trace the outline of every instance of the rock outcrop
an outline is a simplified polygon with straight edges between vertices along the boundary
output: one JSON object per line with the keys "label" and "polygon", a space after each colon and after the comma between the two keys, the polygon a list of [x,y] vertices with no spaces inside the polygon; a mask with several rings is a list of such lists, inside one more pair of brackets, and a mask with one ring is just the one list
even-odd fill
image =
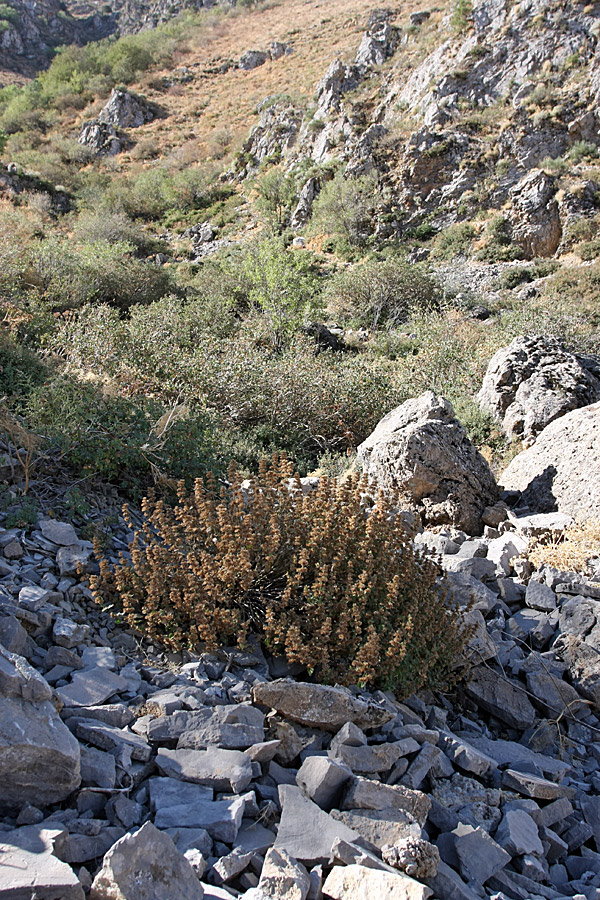
{"label": "rock outcrop", "polygon": [[153,120],[154,114],[144,96],[134,94],[126,90],[113,89],[107,102],[99,114],[97,121],[101,124],[112,126],[116,128],[137,128]]}
{"label": "rock outcrop", "polygon": [[497,351],[490,362],[481,388],[477,396],[481,407],[496,417],[502,424],[503,429],[510,438],[531,441],[552,421],[575,409],[600,401],[600,358],[587,357],[569,353],[557,339],[545,336],[516,337],[510,345]]}
{"label": "rock outcrop", "polygon": [[500,483],[507,490],[521,492],[520,505],[527,507],[533,512],[542,513],[558,510],[576,518],[589,518],[597,514],[600,507],[600,401],[591,405],[572,411],[551,422],[539,435],[534,445],[521,453],[512,461],[500,478]]}
{"label": "rock outcrop", "polygon": [[481,515],[485,507],[493,503],[498,495],[495,480],[486,462],[468,439],[464,429],[456,419],[450,403],[432,392],[427,392],[418,398],[408,401],[385,416],[371,435],[358,447],[358,460],[371,482],[389,492],[399,491],[418,511],[426,523],[451,524],[475,534],[481,530]]}
{"label": "rock outcrop", "polygon": [[113,125],[99,123],[97,120],[91,120],[82,125],[78,138],[78,143],[89,147],[96,152],[97,156],[113,156],[117,154],[121,151],[121,142]]}

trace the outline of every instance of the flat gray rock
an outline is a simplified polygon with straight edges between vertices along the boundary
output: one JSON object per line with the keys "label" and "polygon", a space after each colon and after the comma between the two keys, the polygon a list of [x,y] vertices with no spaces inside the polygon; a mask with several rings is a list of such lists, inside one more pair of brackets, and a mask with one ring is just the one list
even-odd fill
{"label": "flat gray rock", "polygon": [[229,749],[245,749],[255,744],[264,742],[264,714],[252,706],[238,705],[212,707],[189,712],[181,711],[151,720],[147,735],[151,741],[167,741],[178,739],[178,749],[204,749],[211,745]]}
{"label": "flat gray rock", "polygon": [[297,860],[309,866],[327,862],[331,859],[333,843],[338,838],[352,843],[360,836],[353,830],[323,811],[303,794],[300,788],[282,784],[279,789],[279,795],[282,808],[281,819],[274,848],[284,851]]}
{"label": "flat gray rock", "polygon": [[454,845],[459,862],[461,874],[465,880],[481,886],[497,872],[505,867],[511,860],[511,856],[481,827],[476,828],[466,825],[459,825],[454,834],[456,835]]}
{"label": "flat gray rock", "polygon": [[339,744],[328,751],[331,759],[342,762],[355,773],[364,774],[383,772],[388,771],[393,767],[400,757],[400,750],[393,742],[374,745],[365,745],[357,747],[344,744]]}
{"label": "flat gray rock", "polygon": [[85,900],[83,887],[72,868],[53,855],[54,843],[63,840],[67,833],[59,827],[30,826],[0,834],[0,854],[2,862],[0,866],[0,897],[17,899],[34,897],[38,900]]}
{"label": "flat gray rock", "polygon": [[37,805],[47,805],[65,800],[80,784],[80,751],[78,742],[61,720],[54,706],[49,700],[51,689],[45,680],[22,658],[0,648],[0,724],[0,806],[21,806],[28,802]]}
{"label": "flat gray rock", "polygon": [[243,792],[248,786],[252,778],[252,763],[247,755],[239,751],[212,747],[205,750],[171,750],[160,748],[156,760],[157,767],[167,776],[184,781],[189,781],[221,791]]}
{"label": "flat gray rock", "polygon": [[212,801],[214,792],[211,788],[189,782],[183,782],[177,779],[168,777],[151,777],[147,783],[151,809],[156,812],[164,808],[186,804],[192,805],[199,802]]}
{"label": "flat gray rock", "polygon": [[214,801],[207,799],[199,799],[192,803],[184,802],[178,805],[162,808],[157,812],[154,820],[156,827],[163,830],[174,828],[202,828],[214,839],[231,845],[236,839],[244,814],[246,803],[242,797],[227,801]]}
{"label": "flat gray rock", "polygon": [[560,785],[534,775],[513,770],[508,768],[502,775],[502,786],[526,797],[543,800],[553,800],[561,798],[571,798],[575,796],[576,792],[575,788],[564,785]]}
{"label": "flat gray rock", "polygon": [[524,730],[534,723],[535,717],[535,711],[526,694],[525,690],[499,672],[480,666],[473,670],[469,681],[465,688],[466,693],[482,708],[512,727],[517,729]]}
{"label": "flat gray rock", "polygon": [[422,824],[426,821],[431,805],[429,798],[422,792],[399,785],[389,785],[364,778],[355,778],[349,785],[345,793],[341,809],[345,810],[362,809],[377,810],[392,809],[401,810],[410,814],[412,818]]}
{"label": "flat gray rock", "polygon": [[537,767],[549,778],[559,780],[566,774],[571,771],[571,766],[566,762],[535,752],[521,744],[512,741],[500,740],[494,740],[481,736],[474,736],[468,740],[473,746],[493,759],[500,766],[511,765],[517,768],[523,763]]}
{"label": "flat gray rock", "polygon": [[57,694],[66,707],[88,707],[102,704],[114,695],[127,690],[127,683],[125,679],[104,667],[97,667],[93,669],[87,669],[77,672],[73,675],[71,684],[57,690]]}
{"label": "flat gray rock", "polygon": [[124,748],[131,752],[132,759],[146,762],[152,757],[152,749],[142,737],[126,729],[120,729],[92,719],[80,718],[75,717],[73,726],[75,733],[79,739],[88,742],[101,749],[109,751],[120,750]]}
{"label": "flat gray rock", "polygon": [[69,546],[76,545],[79,539],[72,524],[70,523],[57,521],[49,518],[43,518],[38,521],[43,537],[55,544],[62,546]]}
{"label": "flat gray rock", "polygon": [[512,857],[533,854],[543,858],[544,851],[536,823],[525,810],[514,809],[506,811],[495,835],[495,839]]}

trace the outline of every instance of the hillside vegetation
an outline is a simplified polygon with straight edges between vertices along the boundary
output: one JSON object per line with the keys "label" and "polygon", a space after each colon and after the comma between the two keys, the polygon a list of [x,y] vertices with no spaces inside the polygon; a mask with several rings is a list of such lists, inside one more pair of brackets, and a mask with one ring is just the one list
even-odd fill
{"label": "hillside vegetation", "polygon": [[[0,292],[4,309],[0,354],[4,419],[33,436],[37,451],[65,461],[84,477],[101,476],[137,497],[153,482],[167,489],[178,478],[225,471],[232,460],[249,473],[275,451],[285,451],[303,474],[319,469],[332,475],[349,467],[355,449],[389,409],[429,388],[450,398],[469,434],[497,468],[515,451],[473,400],[491,355],[515,336],[527,332],[554,334],[579,351],[595,346],[598,330],[600,164],[594,103],[600,84],[597,11],[577,4],[456,5],[431,11],[401,3],[375,12],[368,2],[270,2],[185,13],[153,29],[61,50],[34,81],[0,90],[1,201]],[[260,64],[243,56],[259,50]]]}

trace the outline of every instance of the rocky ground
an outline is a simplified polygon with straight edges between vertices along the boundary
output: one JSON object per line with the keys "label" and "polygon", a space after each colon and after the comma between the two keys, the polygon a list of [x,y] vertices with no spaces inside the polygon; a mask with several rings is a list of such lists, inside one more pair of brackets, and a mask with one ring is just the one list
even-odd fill
{"label": "rocky ground", "polygon": [[[400,702],[390,693],[323,686],[253,646],[244,651],[225,647],[216,654],[167,656],[119,623],[117,614],[94,605],[86,578],[96,568],[90,543],[81,539],[71,523],[41,514],[32,530],[0,529],[0,781],[2,785],[0,897],[69,900],[230,898],[295,900],[436,897],[440,900],[598,898],[600,887],[600,674],[598,632],[600,617],[600,559],[592,559],[589,576],[530,563],[527,553],[539,534],[559,534],[572,519],[565,512],[537,513],[522,506],[511,509],[490,491],[473,534],[452,525],[420,528],[414,539],[419,549],[436,555],[473,633],[463,659],[458,662],[459,685],[451,695],[423,693]],[[452,428],[451,454],[464,462],[464,433],[442,399],[426,394],[385,419],[362,453],[366,467],[386,459],[379,444],[428,432],[432,448]],[[420,519],[456,515],[456,503],[440,504],[434,490],[430,504],[421,497]],[[122,518],[112,531],[112,554],[126,553],[132,536]],[[598,416],[597,403],[561,415],[542,430],[530,454],[549,431],[575,415]],[[490,401],[492,377],[503,361],[494,359],[485,395]],[[503,499],[523,504],[516,491]],[[526,364],[514,379],[527,380]]]}

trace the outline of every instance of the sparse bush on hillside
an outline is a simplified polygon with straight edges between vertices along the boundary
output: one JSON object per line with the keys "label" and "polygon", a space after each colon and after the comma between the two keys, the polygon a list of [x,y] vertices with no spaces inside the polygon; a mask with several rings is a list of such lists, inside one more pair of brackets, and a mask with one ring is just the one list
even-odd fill
{"label": "sparse bush on hillside", "polygon": [[353,179],[347,178],[340,172],[331,180],[324,184],[313,206],[313,228],[331,235],[339,235],[346,239],[351,246],[362,246],[366,244],[372,230],[371,223],[378,196],[377,178],[373,175],[366,175]]}
{"label": "sparse bush on hillside", "polygon": [[248,298],[251,305],[263,318],[267,326],[269,336],[275,350],[280,350],[297,333],[304,322],[318,313],[319,305],[316,299],[318,280],[309,255],[286,250],[280,239],[262,240],[251,247],[246,254],[243,267],[249,286]]}
{"label": "sparse bush on hillside", "polygon": [[335,278],[326,291],[334,315],[348,318],[363,326],[375,329],[382,326],[395,327],[406,320],[413,310],[432,308],[438,302],[440,295],[440,286],[422,266],[410,264],[400,259],[370,260],[343,271]]}
{"label": "sparse bush on hillside", "polygon": [[457,255],[468,255],[470,251],[471,245],[476,233],[474,226],[467,222],[455,224],[440,232],[435,239],[435,252],[438,257],[442,259],[450,259]]}
{"label": "sparse bush on hillside", "polygon": [[123,213],[102,211],[84,210],[77,219],[74,226],[74,236],[78,242],[85,244],[94,244],[98,242],[113,244],[128,244],[135,248],[139,253],[144,254],[158,251],[164,247],[156,238],[147,233]]}
{"label": "sparse bush on hillside", "polygon": [[111,244],[105,241],[76,245],[69,241],[53,238],[32,245],[27,254],[26,265],[21,276],[24,289],[48,303],[53,310],[62,311],[81,307],[88,303],[110,303],[123,310],[137,303],[150,303],[172,291],[173,286],[170,273],[157,265],[136,259],[131,254],[132,246],[123,242]]}
{"label": "sparse bush on hillside", "polygon": [[181,485],[174,509],[151,497],[142,503],[147,525],[134,538],[130,563],[124,559],[113,570],[101,559],[101,575],[91,580],[96,600],[116,602],[129,624],[172,649],[205,645],[208,649],[234,642],[243,647],[251,634],[257,634],[272,653],[284,654],[291,663],[300,663],[322,681],[376,685],[395,690],[404,697],[423,685],[434,686],[447,681],[454,659],[465,641],[460,614],[443,585],[436,584],[437,566],[418,554],[383,496],[368,512],[364,503],[366,483],[355,476],[341,484],[323,477],[316,492],[303,496],[300,484],[289,483],[294,469],[283,459],[262,465],[258,476],[243,484],[241,476],[232,470],[227,488],[218,493],[214,481],[197,481],[191,495]]}
{"label": "sparse bush on hillside", "polygon": [[296,196],[296,189],[295,180],[292,175],[288,175],[278,168],[273,168],[257,179],[258,203],[259,208],[269,223],[280,232],[288,221],[291,209]]}
{"label": "sparse bush on hillside", "polygon": [[596,517],[583,522],[576,522],[567,528],[558,536],[550,535],[535,541],[528,557],[536,567],[549,566],[556,568],[561,571],[580,572],[589,576],[593,575],[596,565],[591,561],[600,559],[600,518]]}

